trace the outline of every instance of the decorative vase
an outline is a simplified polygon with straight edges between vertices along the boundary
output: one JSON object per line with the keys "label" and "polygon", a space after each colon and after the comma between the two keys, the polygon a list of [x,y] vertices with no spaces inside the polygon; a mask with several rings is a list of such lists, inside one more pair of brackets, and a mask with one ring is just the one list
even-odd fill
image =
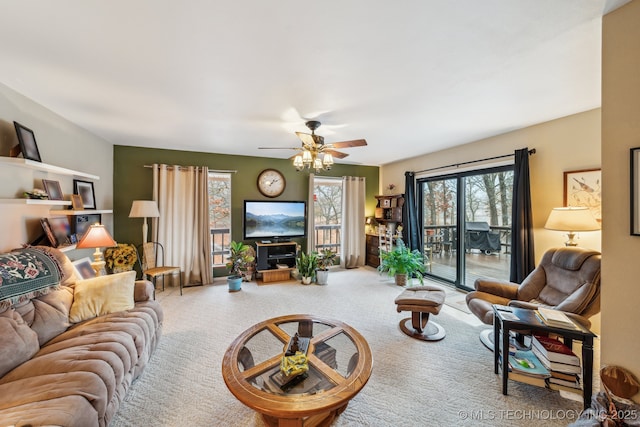
{"label": "decorative vase", "polygon": [[301,281],[303,285],[308,285],[310,284],[312,280],[312,276],[303,276]]}
{"label": "decorative vase", "polygon": [[236,292],[241,290],[242,278],[241,276],[228,276],[227,279],[229,292]]}
{"label": "decorative vase", "polygon": [[407,274],[396,274],[395,277],[395,281],[396,285],[401,286],[406,286],[407,280]]}

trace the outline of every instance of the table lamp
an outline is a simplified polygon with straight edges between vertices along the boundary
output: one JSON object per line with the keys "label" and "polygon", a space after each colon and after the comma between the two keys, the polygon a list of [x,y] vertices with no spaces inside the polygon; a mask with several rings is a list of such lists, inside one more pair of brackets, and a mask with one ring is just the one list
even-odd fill
{"label": "table lamp", "polygon": [[157,204],[155,201],[141,200],[134,200],[130,211],[129,218],[144,218],[142,229],[143,240],[142,241],[143,244],[147,242],[147,233],[148,229],[147,220],[148,217],[153,218],[160,217],[159,212]]}
{"label": "table lamp", "polygon": [[600,225],[593,216],[587,207],[559,207],[553,209],[550,214],[544,227],[546,229],[558,231],[563,231],[567,233],[568,239],[565,243],[565,246],[578,246],[575,240],[576,232],[587,231],[596,231],[601,229]]}
{"label": "table lamp", "polygon": [[79,242],[77,243],[76,248],[80,249],[91,248],[95,248],[96,250],[93,254],[94,260],[91,264],[96,273],[96,276],[100,276],[104,270],[105,262],[100,247],[113,247],[118,246],[104,225],[99,224],[95,224],[90,226]]}

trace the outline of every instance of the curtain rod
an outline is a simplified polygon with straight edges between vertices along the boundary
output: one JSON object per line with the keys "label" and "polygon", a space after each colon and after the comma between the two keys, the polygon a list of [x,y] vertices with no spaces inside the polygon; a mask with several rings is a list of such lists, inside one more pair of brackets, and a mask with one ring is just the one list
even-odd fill
{"label": "curtain rod", "polygon": [[[220,173],[237,173],[237,170],[219,170],[209,169],[209,172]],[[144,165],[145,168],[152,168],[155,166],[151,165]],[[186,166],[185,166],[179,166],[180,170],[189,168]],[[167,165],[167,169],[173,169],[173,166],[169,165],[168,167]],[[194,166],[197,167],[199,166]]]}
{"label": "curtain rod", "polygon": [[[502,155],[464,162],[443,166],[436,167],[418,171],[414,172],[415,174],[420,173],[428,172],[436,170],[449,168],[454,167],[458,167],[464,165],[482,162],[504,158],[515,156],[515,152],[510,154]],[[536,154],[536,149],[534,148],[528,151],[529,155]]]}

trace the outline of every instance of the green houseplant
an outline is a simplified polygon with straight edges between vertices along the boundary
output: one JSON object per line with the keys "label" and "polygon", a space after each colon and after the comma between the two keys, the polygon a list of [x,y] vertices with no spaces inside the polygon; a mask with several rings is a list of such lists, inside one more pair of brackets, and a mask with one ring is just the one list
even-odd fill
{"label": "green houseplant", "polygon": [[407,277],[417,277],[422,285],[423,281],[423,274],[425,271],[425,262],[423,254],[417,250],[412,250],[406,246],[401,238],[397,238],[396,243],[390,251],[380,250],[380,264],[378,268],[379,272],[387,272],[389,276],[395,276],[395,281],[398,286],[406,286]]}
{"label": "green houseplant", "polygon": [[230,293],[241,290],[241,284],[243,275],[243,271],[246,271],[248,266],[253,265],[255,258],[252,251],[252,247],[241,242],[232,241],[230,244],[230,254],[227,260],[226,266],[229,270],[230,274],[227,278]]}
{"label": "green houseplant", "polygon": [[300,275],[302,278],[302,284],[310,284],[313,279],[316,270],[318,265],[318,257],[316,253],[312,252],[308,254],[305,254],[304,251],[300,251],[296,259],[296,266]]}
{"label": "green houseplant", "polygon": [[326,285],[328,282],[328,268],[333,265],[336,258],[337,254],[328,248],[323,250],[319,253],[317,262],[318,266],[316,270],[316,283],[319,285]]}

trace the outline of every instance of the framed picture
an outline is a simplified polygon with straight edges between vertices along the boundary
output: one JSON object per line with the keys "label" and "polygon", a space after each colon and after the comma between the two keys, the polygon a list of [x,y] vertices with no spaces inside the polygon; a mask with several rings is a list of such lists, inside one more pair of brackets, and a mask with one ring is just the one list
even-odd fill
{"label": "framed picture", "polygon": [[48,200],[64,200],[60,184],[58,181],[43,179],[42,181],[44,189],[48,196]]}
{"label": "framed picture", "polygon": [[83,209],[96,209],[95,195],[94,190],[93,182],[78,180],[74,180],[74,194],[80,195],[83,205]]}
{"label": "framed picture", "polygon": [[47,218],[41,218],[40,222],[48,241],[49,241],[50,246],[57,248],[58,246],[58,242],[54,234],[50,224]]}
{"label": "framed picture", "polygon": [[564,206],[576,206],[587,207],[598,222],[601,221],[601,169],[586,169],[584,170],[568,171],[564,172]]}
{"label": "framed picture", "polygon": [[72,218],[71,231],[72,235],[75,235],[76,240],[79,241],[88,229],[90,225],[97,223],[101,223],[101,214],[90,214],[86,215],[75,215],[70,218]]}
{"label": "framed picture", "polygon": [[636,236],[640,236],[640,147],[630,148],[630,226],[630,234]]}
{"label": "framed picture", "polygon": [[20,149],[24,158],[27,159],[36,161],[41,162],[39,151],[36,143],[35,136],[32,130],[14,121],[14,127],[15,127],[19,143]]}
{"label": "framed picture", "polygon": [[84,206],[83,204],[82,197],[81,196],[77,194],[72,194],[71,197],[72,209],[75,210],[83,210]]}
{"label": "framed picture", "polygon": [[69,245],[71,242],[69,238],[70,233],[70,224],[68,219],[65,215],[64,217],[56,217],[48,218],[49,225],[53,234],[55,237],[58,247],[63,246]]}
{"label": "framed picture", "polygon": [[83,279],[88,279],[96,276],[95,270],[91,267],[91,259],[88,257],[86,257],[72,262],[77,276]]}

